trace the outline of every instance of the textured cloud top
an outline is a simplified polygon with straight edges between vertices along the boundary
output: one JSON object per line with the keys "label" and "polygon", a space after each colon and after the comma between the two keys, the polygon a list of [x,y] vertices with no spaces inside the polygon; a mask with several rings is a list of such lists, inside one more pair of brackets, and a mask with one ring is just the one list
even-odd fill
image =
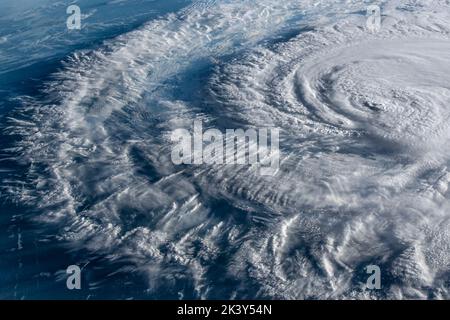
{"label": "textured cloud top", "polygon": [[[208,298],[359,298],[449,298],[450,264],[449,162],[450,158],[450,7],[447,1],[381,1],[381,28],[375,32],[367,29],[366,9],[372,3],[360,1],[199,1],[182,11],[153,20],[138,29],[109,40],[98,49],[74,53],[38,96],[22,97],[21,115],[10,119],[8,132],[22,137],[14,150],[9,151],[29,167],[26,185],[9,182],[8,193],[19,201],[39,208],[38,222],[58,226],[60,240],[103,256],[109,261],[122,260],[145,278],[152,295],[166,289],[181,297]],[[207,129],[279,127],[280,131],[281,166],[275,176],[261,176],[253,165],[207,165],[175,166],[170,161],[170,131],[179,128],[190,128],[195,119],[201,119]],[[383,273],[381,290],[365,290],[366,274],[364,268],[371,264],[379,265]]]}

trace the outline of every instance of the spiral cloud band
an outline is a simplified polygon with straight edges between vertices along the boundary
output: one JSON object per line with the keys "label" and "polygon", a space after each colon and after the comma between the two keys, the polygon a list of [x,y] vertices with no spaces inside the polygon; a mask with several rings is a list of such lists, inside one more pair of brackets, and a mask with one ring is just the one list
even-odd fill
{"label": "spiral cloud band", "polygon": [[[149,294],[164,292],[170,297],[213,298],[450,298],[450,288],[450,90],[450,6],[446,0],[390,0],[374,3],[381,8],[380,30],[368,30],[366,11],[373,2],[357,1],[198,1],[183,11],[154,20],[136,30],[106,42],[101,48],[75,53],[38,96],[22,97],[21,115],[10,119],[9,132],[22,138],[11,152],[28,167],[26,185],[10,182],[7,193],[19,201],[39,208],[38,222],[57,226],[59,239],[74,247],[101,255],[108,261],[126,261],[127,267],[121,272],[136,272],[144,278]],[[171,160],[173,129],[190,129],[195,121],[201,121],[207,130],[279,128],[280,163],[275,176],[260,175],[256,166],[245,164],[174,164]],[[367,265],[378,265],[383,272],[381,290],[365,290]]]}

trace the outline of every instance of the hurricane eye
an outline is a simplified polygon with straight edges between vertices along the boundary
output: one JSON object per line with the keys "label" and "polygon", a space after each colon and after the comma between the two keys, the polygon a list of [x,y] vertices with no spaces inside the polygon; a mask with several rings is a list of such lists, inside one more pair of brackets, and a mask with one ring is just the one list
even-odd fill
{"label": "hurricane eye", "polygon": [[364,103],[363,101],[363,106],[370,109],[370,110],[378,112],[381,110],[380,107],[380,105],[374,102],[366,101]]}

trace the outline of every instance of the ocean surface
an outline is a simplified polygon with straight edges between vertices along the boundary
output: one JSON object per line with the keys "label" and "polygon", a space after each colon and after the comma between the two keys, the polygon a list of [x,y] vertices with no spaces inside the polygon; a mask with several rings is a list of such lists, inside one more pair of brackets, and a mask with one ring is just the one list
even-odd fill
{"label": "ocean surface", "polygon": [[[322,0],[193,0],[105,0],[99,1],[1,0],[0,11],[0,299],[450,299],[450,2],[443,0],[386,0],[382,1]],[[189,130],[197,119],[208,130],[279,128],[280,166],[273,176],[260,175],[256,165],[175,165],[171,159],[171,131],[181,128]],[[68,290],[66,268],[72,264],[81,267],[81,290]],[[81,7],[81,30],[68,30],[66,8],[73,4]],[[381,269],[381,289],[368,289],[366,267],[375,265]],[[367,10],[373,4],[380,10],[380,28],[369,29]]]}

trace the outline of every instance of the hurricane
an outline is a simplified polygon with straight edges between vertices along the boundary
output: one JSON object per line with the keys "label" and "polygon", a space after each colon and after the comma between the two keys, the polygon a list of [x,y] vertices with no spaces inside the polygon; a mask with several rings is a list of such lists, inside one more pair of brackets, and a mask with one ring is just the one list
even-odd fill
{"label": "hurricane", "polygon": [[[74,48],[54,58],[56,66],[39,78],[32,90],[12,92],[1,99],[1,174],[2,224],[6,262],[2,269],[12,276],[4,282],[4,297],[56,296],[61,294],[53,275],[63,281],[67,265],[80,265],[88,275],[88,290],[79,294],[83,298],[257,299],[450,299],[450,4],[444,0],[325,1],[205,0],[181,3],[178,8],[136,17],[138,22],[113,20],[128,27],[105,35],[113,26],[90,23],[95,44],[72,44]],[[173,130],[192,130],[195,121],[201,121],[205,130],[278,128],[279,132],[279,167],[272,175],[261,175],[257,164],[176,164],[171,160]],[[18,67],[17,54],[4,49],[0,54],[3,59],[0,77],[9,78]],[[30,65],[51,59],[43,53],[33,53],[28,39],[23,39],[22,64]],[[367,266],[380,266],[382,287],[377,290],[366,290]],[[89,21],[102,14],[101,4],[84,17]],[[0,34],[0,49],[12,42],[7,35]],[[370,20],[373,7],[378,8],[379,20]]]}

